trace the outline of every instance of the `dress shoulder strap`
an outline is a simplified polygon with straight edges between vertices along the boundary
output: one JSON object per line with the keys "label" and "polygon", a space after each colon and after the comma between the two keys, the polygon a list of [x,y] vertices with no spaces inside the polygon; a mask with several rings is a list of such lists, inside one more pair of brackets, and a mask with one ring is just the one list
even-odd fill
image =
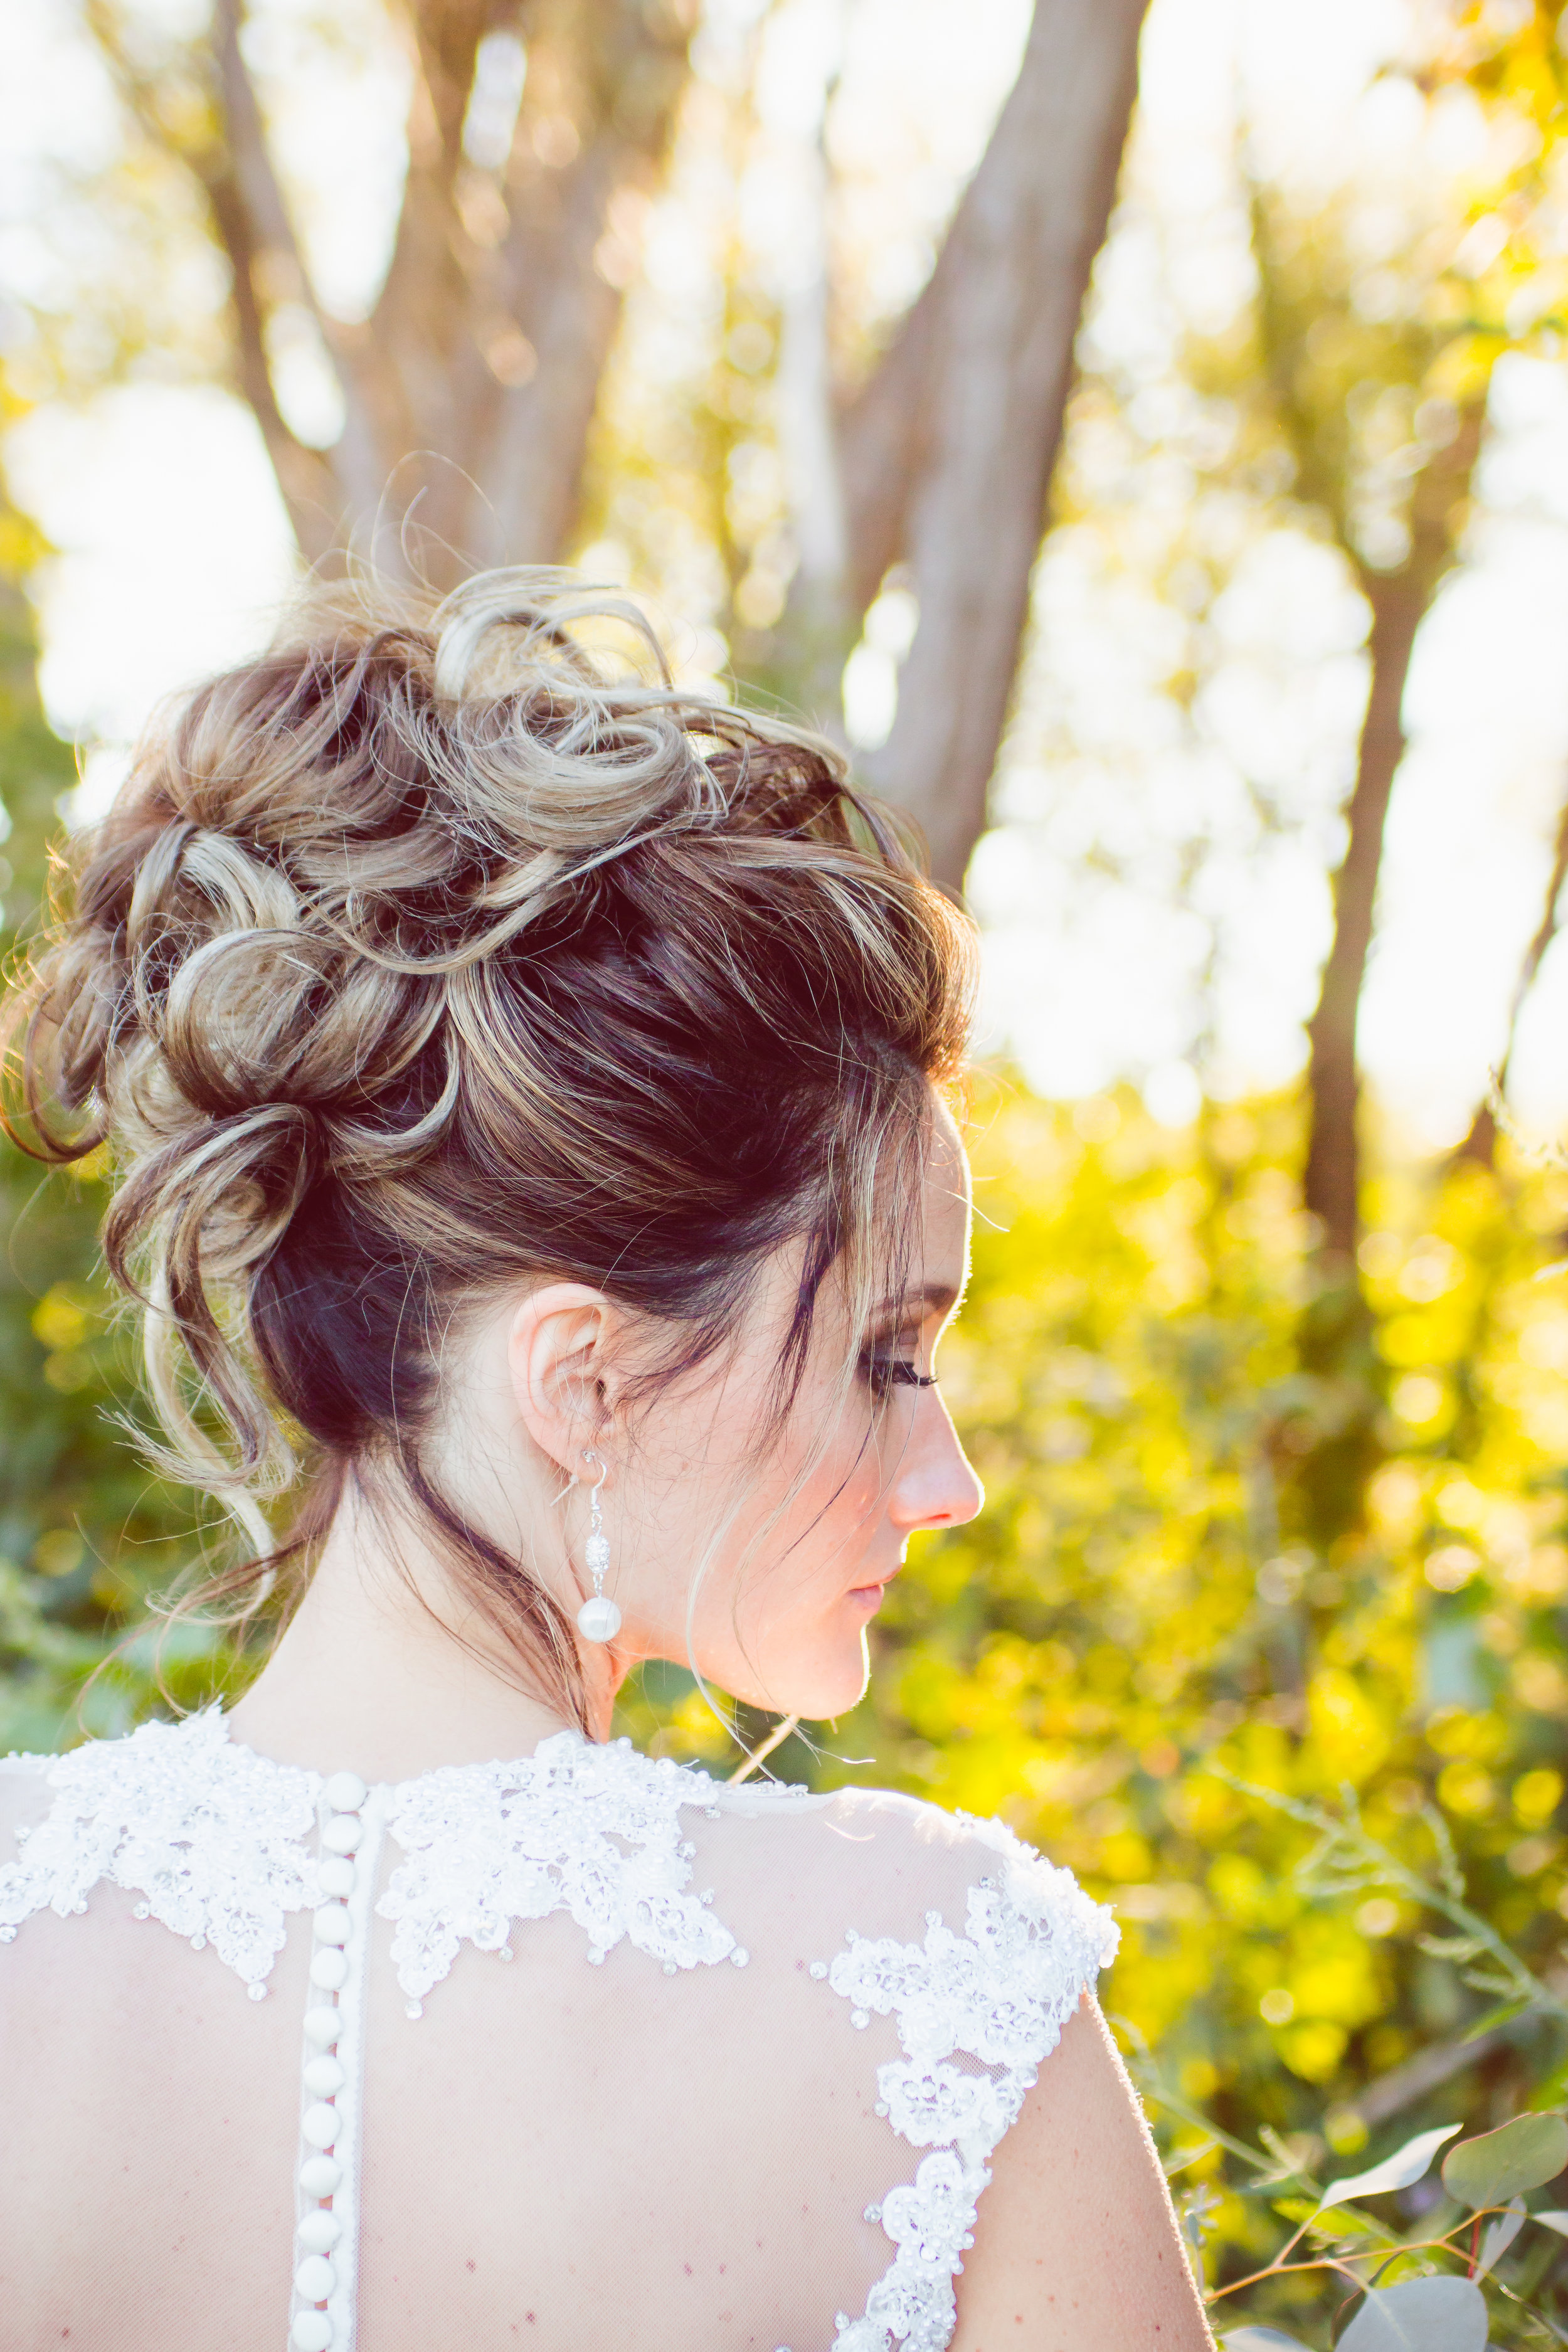
{"label": "dress shoulder strap", "polygon": [[990,2159],[1079,2002],[1117,1950],[1118,1930],[1110,1912],[1086,1895],[1069,1872],[1049,1864],[1000,1823],[959,1817],[971,1873],[962,1925],[950,1925],[942,1909],[927,1908],[921,1941],[865,1937],[850,1927],[841,1951],[810,1968],[847,2004],[849,2028],[863,2031],[876,2013],[895,2021],[901,2054],[877,2068],[878,2112],[911,2147],[927,2150],[913,2177],[867,2210],[897,2249],[859,2318],[839,2314],[833,2352],[941,2352],[956,2326],[954,2279],[972,2243],[979,2197],[991,2179]]}

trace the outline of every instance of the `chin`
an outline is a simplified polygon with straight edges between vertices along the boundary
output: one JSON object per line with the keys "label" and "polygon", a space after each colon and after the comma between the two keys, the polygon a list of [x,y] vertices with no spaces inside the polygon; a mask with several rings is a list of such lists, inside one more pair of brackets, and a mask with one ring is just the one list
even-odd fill
{"label": "chin", "polygon": [[779,1694],[766,1702],[773,1710],[796,1715],[809,1721],[828,1720],[851,1711],[864,1696],[869,1677],[869,1661],[863,1630],[856,1634],[852,1646],[837,1643],[816,1659],[797,1661],[789,1674],[780,1677]]}

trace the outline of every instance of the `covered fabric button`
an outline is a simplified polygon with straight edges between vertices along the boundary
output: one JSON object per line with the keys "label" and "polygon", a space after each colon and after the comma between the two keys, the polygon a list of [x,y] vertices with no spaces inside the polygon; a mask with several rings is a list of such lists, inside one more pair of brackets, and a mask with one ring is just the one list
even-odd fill
{"label": "covered fabric button", "polygon": [[318,1872],[318,1879],[322,1891],[331,1896],[345,1897],[353,1893],[355,1882],[355,1870],[353,1861],[349,1857],[333,1855],[321,1864]]}
{"label": "covered fabric button", "polygon": [[313,1955],[310,1969],[310,1979],[319,1988],[328,1990],[339,1990],[346,1981],[349,1972],[349,1962],[344,1953],[339,1948],[325,1945]]}
{"label": "covered fabric button", "polygon": [[342,2224],[335,2214],[322,2208],[306,2214],[300,2223],[297,2234],[300,2242],[309,2252],[321,2253],[331,2252],[338,2243],[342,2234]]}
{"label": "covered fabric button", "polygon": [[346,2079],[345,2070],[338,2059],[331,2055],[323,2054],[308,2061],[303,2069],[303,2084],[317,2099],[331,2099],[342,2086]]}
{"label": "covered fabric button", "polygon": [[313,1929],[316,1941],[327,1945],[342,1946],[348,1942],[352,1930],[351,1916],[346,1906],[337,1901],[320,1907],[315,1913]]}
{"label": "covered fabric button", "polygon": [[351,1855],[356,1851],[364,1835],[364,1823],[354,1815],[347,1814],[330,1820],[322,1830],[322,1843],[333,1853],[341,1856]]}
{"label": "covered fabric button", "polygon": [[290,2344],[294,2352],[328,2352],[333,2341],[333,2328],[330,2316],[324,2311],[306,2310],[295,2316],[290,2332]]}
{"label": "covered fabric button", "polygon": [[329,2149],[333,2146],[341,2128],[342,2119],[336,2107],[328,2102],[320,2101],[309,2107],[302,2116],[300,2128],[303,2137],[314,2147],[323,2150]]}
{"label": "covered fabric button", "polygon": [[341,2184],[342,2173],[342,2166],[333,2158],[323,2153],[307,2158],[300,2167],[299,2177],[300,2186],[308,2196],[322,2199],[333,2196]]}
{"label": "covered fabric button", "polygon": [[332,2293],[336,2284],[336,2273],[331,2263],[321,2253],[310,2252],[300,2263],[295,2273],[295,2287],[301,2299],[310,2303],[323,2303]]}
{"label": "covered fabric button", "polygon": [[321,2004],[308,2010],[303,2021],[304,2038],[319,2050],[331,2049],[339,2040],[342,2031],[342,2013],[333,2006]]}
{"label": "covered fabric button", "polygon": [[324,1794],[326,1803],[333,1811],[342,1813],[357,1812],[363,1806],[368,1792],[366,1785],[359,1776],[347,1770],[333,1774],[325,1784]]}

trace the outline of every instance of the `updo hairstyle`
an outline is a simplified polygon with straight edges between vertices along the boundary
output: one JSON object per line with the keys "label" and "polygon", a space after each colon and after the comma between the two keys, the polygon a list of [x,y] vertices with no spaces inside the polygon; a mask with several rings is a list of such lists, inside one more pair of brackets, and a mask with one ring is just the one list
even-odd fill
{"label": "updo hairstyle", "polygon": [[[776,1427],[800,1382],[822,1283],[838,1269],[856,1320],[897,1275],[937,1087],[955,1080],[965,1051],[973,955],[967,923],[921,876],[890,814],[851,787],[835,748],[777,721],[672,688],[650,628],[636,609],[549,572],[479,575],[442,602],[357,580],[301,603],[266,654],[199,687],[153,725],[106,818],[74,842],[56,915],[12,1001],[13,1063],[31,1149],[65,1162],[108,1144],[116,1183],[102,1237],[110,1274],[140,1306],[163,1469],[223,1498],[250,1529],[258,1551],[194,1596],[243,1616],[289,1570],[273,1605],[285,1612],[348,1479],[399,1474],[476,1604],[545,1689],[583,1717],[573,1630],[541,1579],[467,1522],[425,1466],[443,1340],[466,1306],[540,1278],[594,1284],[668,1333],[658,1379],[701,1363],[734,1331],[763,1260],[789,1242],[802,1248],[800,1297],[779,1367]],[[279,1543],[258,1507],[293,1481],[302,1454],[314,1473],[307,1502]]]}

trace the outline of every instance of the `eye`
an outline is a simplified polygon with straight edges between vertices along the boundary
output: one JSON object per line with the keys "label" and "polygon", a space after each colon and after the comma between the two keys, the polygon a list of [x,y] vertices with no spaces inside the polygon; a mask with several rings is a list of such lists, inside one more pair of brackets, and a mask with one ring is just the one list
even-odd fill
{"label": "eye", "polygon": [[895,1348],[883,1344],[868,1348],[860,1358],[860,1370],[873,1395],[880,1399],[886,1398],[894,1387],[902,1386],[923,1389],[937,1386],[935,1375],[922,1375],[912,1360],[900,1353]]}

